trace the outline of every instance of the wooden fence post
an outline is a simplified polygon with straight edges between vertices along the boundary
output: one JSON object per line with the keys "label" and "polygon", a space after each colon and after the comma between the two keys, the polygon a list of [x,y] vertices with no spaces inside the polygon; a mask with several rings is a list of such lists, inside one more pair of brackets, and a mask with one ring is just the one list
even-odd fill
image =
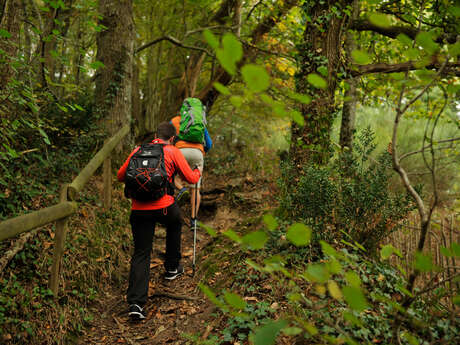
{"label": "wooden fence post", "polygon": [[[58,296],[59,280],[60,275],[62,258],[65,250],[65,243],[67,230],[67,226],[69,217],[65,217],[56,221],[56,226],[54,242],[54,246],[53,261],[51,271],[51,277],[49,287],[53,293],[55,298]],[[67,202],[67,194],[68,184],[64,184],[61,189],[60,202]]]}
{"label": "wooden fence post", "polygon": [[104,209],[107,210],[111,208],[112,198],[112,171],[111,160],[110,156],[104,160],[103,167],[103,201]]}

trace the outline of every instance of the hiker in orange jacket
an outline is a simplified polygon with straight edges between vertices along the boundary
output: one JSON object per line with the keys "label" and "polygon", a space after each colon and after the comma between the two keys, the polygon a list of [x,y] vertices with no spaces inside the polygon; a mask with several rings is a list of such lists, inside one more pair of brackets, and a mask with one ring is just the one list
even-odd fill
{"label": "hiker in orange jacket", "polygon": [[[143,308],[147,301],[150,265],[150,257],[156,222],[166,225],[166,254],[164,266],[165,270],[164,278],[170,280],[175,279],[185,271],[180,263],[181,255],[181,236],[182,218],[180,214],[180,210],[171,193],[166,193],[158,199],[147,201],[132,199],[132,209],[130,217],[134,244],[134,252],[132,256],[127,295],[127,301],[129,305],[129,316],[134,320],[140,320],[145,319],[146,315]],[[179,149],[172,145],[175,135],[175,129],[169,122],[164,122],[159,125],[155,139],[151,138],[147,141],[163,146],[164,167],[166,171],[168,183],[172,184],[174,174],[179,173],[188,183],[197,183],[201,176],[201,168],[192,170]],[[136,147],[118,171],[117,177],[120,182],[124,182],[130,159],[141,147]]]}

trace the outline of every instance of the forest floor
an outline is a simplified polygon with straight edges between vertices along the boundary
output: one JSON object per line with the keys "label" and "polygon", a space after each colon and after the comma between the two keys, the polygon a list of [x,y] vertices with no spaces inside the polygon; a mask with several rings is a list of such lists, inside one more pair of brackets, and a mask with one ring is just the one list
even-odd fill
{"label": "forest floor", "polygon": [[[214,239],[203,229],[197,230],[197,251],[196,270],[194,276],[192,268],[193,244],[193,231],[188,230],[189,209],[187,201],[182,207],[184,223],[182,234],[182,251],[185,274],[173,281],[166,281],[163,277],[162,253],[165,249],[165,230],[159,227],[155,234],[154,247],[151,259],[151,267],[149,291],[149,301],[146,307],[147,319],[141,322],[132,323],[127,314],[127,306],[125,297],[126,285],[112,288],[105,298],[96,303],[92,312],[95,317],[80,339],[79,344],[128,344],[132,345],[151,344],[190,344],[191,342],[185,338],[184,333],[203,340],[207,339],[211,332],[222,327],[222,318],[218,317],[214,304],[207,299],[197,285],[201,282],[210,286],[217,280],[231,280],[232,276],[226,277],[224,271],[218,270],[210,275],[206,272],[206,268],[200,265],[206,259],[210,249],[213,245]],[[257,216],[274,206],[271,190],[275,187],[266,181],[256,181],[249,176],[225,180],[210,176],[205,176],[203,191],[203,202],[198,219],[219,233],[237,225],[249,217]]]}

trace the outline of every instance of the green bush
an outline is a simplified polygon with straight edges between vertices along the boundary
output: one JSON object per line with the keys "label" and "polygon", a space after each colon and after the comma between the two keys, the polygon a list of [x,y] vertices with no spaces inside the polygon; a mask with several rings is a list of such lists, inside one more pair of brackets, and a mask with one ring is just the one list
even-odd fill
{"label": "green bush", "polygon": [[294,168],[284,163],[282,174],[279,185],[281,190],[280,207],[280,213],[284,218],[303,222],[313,228],[313,239],[330,241],[339,240],[352,240],[362,245],[371,252],[375,250],[379,242],[398,228],[398,222],[406,216],[414,207],[409,196],[405,194],[397,194],[392,192],[390,187],[392,174],[390,153],[385,152],[379,155],[377,160],[370,160],[371,156],[375,149],[373,132],[369,128],[362,131],[356,138],[353,150],[345,152],[334,160],[327,166],[305,166],[301,176],[295,176]]}

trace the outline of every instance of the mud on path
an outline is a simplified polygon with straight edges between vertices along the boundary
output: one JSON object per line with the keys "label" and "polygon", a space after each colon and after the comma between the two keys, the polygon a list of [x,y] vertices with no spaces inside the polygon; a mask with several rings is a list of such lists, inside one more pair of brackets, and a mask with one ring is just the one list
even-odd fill
{"label": "mud on path", "polygon": [[[218,322],[215,316],[215,307],[202,293],[198,287],[203,275],[200,265],[204,248],[211,243],[212,239],[204,229],[197,230],[196,254],[196,271],[194,276],[192,268],[193,244],[193,232],[189,228],[189,201],[181,205],[185,225],[182,229],[182,261],[186,273],[176,280],[168,281],[163,278],[163,261],[161,257],[165,249],[165,230],[160,227],[156,228],[151,263],[149,294],[149,301],[146,306],[147,319],[138,323],[131,323],[127,314],[127,307],[125,296],[126,286],[112,289],[105,299],[99,301],[92,312],[95,317],[80,339],[79,344],[128,344],[133,345],[150,344],[190,344],[182,334],[200,334],[200,339],[206,339]],[[228,181],[224,184],[208,183],[204,185],[203,200],[198,219],[219,232],[226,230],[245,218],[252,208],[262,209],[268,207],[270,202],[270,186],[266,184],[254,183],[249,176]]]}

